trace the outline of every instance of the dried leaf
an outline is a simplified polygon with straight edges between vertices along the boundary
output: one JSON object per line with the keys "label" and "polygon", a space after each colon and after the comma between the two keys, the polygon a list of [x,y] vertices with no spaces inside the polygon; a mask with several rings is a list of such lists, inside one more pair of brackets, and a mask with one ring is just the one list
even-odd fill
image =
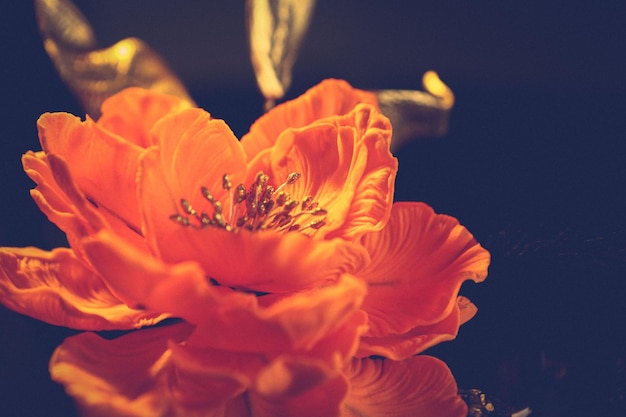
{"label": "dried leaf", "polygon": [[45,49],[52,60],[62,79],[76,96],[87,113],[94,118],[98,118],[100,114],[100,105],[106,98],[127,87],[138,86],[177,96],[193,103],[185,88],[157,53],[141,40],[134,38],[124,39],[107,48],[100,49],[89,22],[69,0],[35,0],[35,4],[38,26],[42,35]]}
{"label": "dried leaf", "polygon": [[454,103],[454,96],[452,92],[439,78],[435,72],[431,71],[424,74],[422,82],[425,91],[405,90],[380,90],[376,92],[381,110],[390,119],[394,129],[393,133],[392,148],[396,149],[408,141],[423,137],[438,137],[447,134],[449,116]]}
{"label": "dried leaf", "polygon": [[308,28],[313,9],[315,4],[315,0],[246,0],[246,17],[251,59],[256,76],[258,86],[266,100],[266,108],[272,107],[275,101],[283,97],[291,82],[292,67],[296,59],[300,44]]}

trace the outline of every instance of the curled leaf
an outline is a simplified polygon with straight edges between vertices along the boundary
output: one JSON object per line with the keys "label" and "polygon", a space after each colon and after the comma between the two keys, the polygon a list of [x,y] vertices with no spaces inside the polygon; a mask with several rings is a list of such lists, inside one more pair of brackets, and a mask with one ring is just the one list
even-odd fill
{"label": "curled leaf", "polygon": [[447,134],[449,116],[454,103],[454,95],[448,86],[442,82],[434,71],[429,71],[424,74],[422,81],[425,91],[405,90],[380,90],[375,92],[377,96],[380,108],[383,114],[389,118],[394,128],[392,144],[392,149],[396,149],[404,143],[422,137],[438,137]]}
{"label": "curled leaf", "polygon": [[176,96],[193,103],[184,86],[167,66],[163,59],[144,42],[135,38],[126,38],[109,47],[100,49],[89,22],[69,0],[35,0],[35,4],[38,26],[43,38],[45,50],[49,55],[62,79],[76,96],[87,113],[95,119],[99,117],[101,104],[108,97],[125,88],[133,86],[142,87]]}
{"label": "curled leaf", "polygon": [[251,59],[256,76],[258,86],[266,100],[266,108],[272,108],[274,101],[283,97],[291,82],[291,72],[302,40],[308,28],[314,5],[316,0],[246,0],[246,17]]}

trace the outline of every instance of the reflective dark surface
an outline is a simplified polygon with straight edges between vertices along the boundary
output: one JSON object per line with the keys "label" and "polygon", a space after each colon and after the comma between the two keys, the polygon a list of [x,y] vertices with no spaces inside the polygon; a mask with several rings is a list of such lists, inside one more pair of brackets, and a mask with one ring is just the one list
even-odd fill
{"label": "reflective dark surface", "polygon": [[[530,405],[537,417],[626,415],[626,335],[623,303],[626,293],[626,72],[626,6],[618,2],[549,2],[477,2],[414,5],[410,2],[320,2],[294,72],[291,98],[325,77],[343,77],[359,88],[418,88],[422,72],[433,68],[451,86],[457,97],[448,137],[411,143],[399,149],[400,169],[396,190],[397,200],[423,200],[440,212],[458,217],[492,253],[493,263],[485,284],[464,286],[462,292],[478,304],[479,314],[461,329],[458,339],[428,352],[447,360],[462,388],[478,388],[509,405]],[[245,42],[242,2],[223,1],[207,2],[76,2],[93,24],[103,46],[128,36],[140,36],[162,55],[185,82],[196,101],[215,116],[226,119],[240,137],[261,111],[263,100],[257,92]],[[35,126],[36,118],[45,111],[83,112],[57,76],[42,47],[30,2],[22,1],[2,13],[0,51],[2,129],[0,133],[0,246],[64,246],[63,235],[41,215],[27,193],[33,185],[22,171],[19,157],[28,149],[39,149]],[[47,362],[52,351],[71,331],[43,324],[2,309],[0,313],[0,417],[72,417],[73,406],[60,387],[48,380]]]}

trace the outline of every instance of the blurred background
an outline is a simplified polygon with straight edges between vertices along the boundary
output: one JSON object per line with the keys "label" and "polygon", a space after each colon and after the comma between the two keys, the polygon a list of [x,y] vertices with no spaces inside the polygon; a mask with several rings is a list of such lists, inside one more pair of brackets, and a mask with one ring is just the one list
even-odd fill
{"label": "blurred background", "polygon": [[[479,388],[491,398],[511,406],[531,406],[534,417],[626,416],[626,315],[623,308],[626,289],[626,3],[619,1],[423,1],[320,0],[294,70],[294,82],[287,96],[294,97],[326,77],[344,78],[356,87],[367,89],[420,89],[421,74],[433,68],[457,95],[448,135],[443,138],[426,138],[403,146],[397,153],[400,163],[395,199],[425,201],[439,212],[456,216],[492,254],[493,259],[488,280],[481,285],[465,285],[461,290],[480,307],[477,316],[462,328],[457,339],[426,352],[447,360],[461,388]],[[263,99],[257,90],[246,44],[243,1],[74,1],[92,24],[102,47],[132,35],[144,40],[166,59],[200,106],[228,122],[239,137],[262,112]],[[0,21],[0,246],[65,246],[64,237],[38,210],[27,192],[33,185],[21,169],[20,156],[28,150],[39,150],[35,121],[43,111],[64,111],[83,115],[79,104],[61,82],[43,48],[30,1],[15,1],[3,11]],[[50,381],[46,366],[53,349],[73,331],[40,323],[0,308],[0,417],[72,417],[74,406],[61,387]]]}

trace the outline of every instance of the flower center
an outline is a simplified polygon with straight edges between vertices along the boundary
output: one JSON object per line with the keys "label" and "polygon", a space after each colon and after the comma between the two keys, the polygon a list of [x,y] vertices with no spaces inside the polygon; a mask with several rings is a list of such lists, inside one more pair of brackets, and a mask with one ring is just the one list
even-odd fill
{"label": "flower center", "polygon": [[205,187],[201,187],[201,192],[204,198],[209,202],[213,209],[212,216],[205,212],[197,212],[185,198],[181,199],[180,204],[183,214],[177,213],[170,216],[172,220],[184,226],[200,229],[208,227],[215,227],[234,232],[244,229],[254,231],[274,229],[281,232],[302,231],[309,229],[317,230],[324,226],[327,211],[314,202],[312,196],[306,196],[300,201],[296,200],[284,189],[296,182],[302,175],[297,172],[292,172],[283,183],[276,188],[268,184],[270,177],[261,171],[256,176],[255,180],[247,189],[242,183],[233,188],[229,174],[223,175],[222,186],[229,194],[229,209],[225,212],[222,203],[214,198],[211,192]]}

